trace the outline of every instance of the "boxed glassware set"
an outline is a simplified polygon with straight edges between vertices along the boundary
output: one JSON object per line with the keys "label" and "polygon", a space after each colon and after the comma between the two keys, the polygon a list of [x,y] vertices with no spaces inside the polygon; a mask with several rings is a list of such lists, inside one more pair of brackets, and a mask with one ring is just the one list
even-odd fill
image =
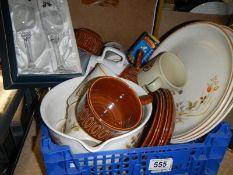
{"label": "boxed glassware set", "polygon": [[2,33],[1,40],[2,49],[1,54],[3,67],[4,83],[5,88],[11,88],[23,86],[36,87],[44,86],[48,87],[72,77],[83,75],[80,60],[70,16],[68,4],[66,0],[57,1],[55,0],[26,0],[20,1],[10,0],[1,2],[1,11],[2,15],[1,26]]}

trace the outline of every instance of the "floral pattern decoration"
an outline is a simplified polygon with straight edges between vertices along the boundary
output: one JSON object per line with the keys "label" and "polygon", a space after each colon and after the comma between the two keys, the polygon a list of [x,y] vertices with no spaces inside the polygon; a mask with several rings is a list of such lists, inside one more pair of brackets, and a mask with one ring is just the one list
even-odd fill
{"label": "floral pattern decoration", "polygon": [[[214,94],[219,88],[219,83],[218,76],[216,75],[212,78],[211,78],[209,83],[207,83],[207,87],[200,96],[197,100],[184,102],[178,102],[174,105],[176,105],[176,123],[180,122],[184,122],[184,120],[186,120],[190,117],[196,117],[205,115],[209,110],[211,106],[214,101]],[[179,92],[178,95],[183,93],[184,92]]]}
{"label": "floral pattern decoration", "polygon": [[141,135],[140,131],[136,136],[131,137],[131,139],[130,143],[126,143],[125,147],[127,148],[127,149],[136,147],[138,143],[140,135]]}

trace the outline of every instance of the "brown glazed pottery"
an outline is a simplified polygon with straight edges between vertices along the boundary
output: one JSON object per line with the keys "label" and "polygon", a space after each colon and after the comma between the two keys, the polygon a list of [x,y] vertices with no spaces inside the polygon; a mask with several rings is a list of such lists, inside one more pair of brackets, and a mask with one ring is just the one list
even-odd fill
{"label": "brown glazed pottery", "polygon": [[121,80],[113,77],[104,76],[96,79],[90,87],[86,94],[76,108],[76,113],[77,119],[80,125],[88,134],[97,139],[104,141],[108,139],[125,133],[137,127],[140,123],[142,115],[142,105],[136,93],[125,83]]}
{"label": "brown glazed pottery", "polygon": [[137,84],[138,84],[137,79],[137,74],[138,72],[134,66],[130,65],[128,65],[121,73],[119,76],[120,77],[127,79]]}
{"label": "brown glazed pottery", "polygon": [[165,138],[167,137],[170,123],[171,117],[170,115],[171,111],[171,99],[167,91],[169,90],[166,89],[162,89],[163,94],[164,92],[165,98],[165,106],[164,121],[165,119],[164,124],[160,138],[157,145],[164,145],[165,143]]}
{"label": "brown glazed pottery", "polygon": [[89,29],[83,28],[79,28],[81,29],[76,29],[74,30],[77,46],[79,48],[89,53],[89,54],[96,55],[101,55],[102,51],[104,47],[104,44],[100,35],[99,35],[95,32]]}
{"label": "brown glazed pottery", "polygon": [[164,95],[161,90],[162,89],[158,89],[156,94],[158,95],[161,101],[161,105],[158,111],[158,122],[153,132],[154,132],[149,144],[147,145],[150,146],[156,146],[158,143],[158,139],[160,138],[162,130],[164,123],[164,119],[165,103],[165,99]]}
{"label": "brown glazed pottery", "polygon": [[157,106],[156,104],[156,109],[154,109],[154,104],[152,109],[156,111],[150,116],[153,118],[153,122],[152,123],[145,139],[141,146],[142,147],[154,146],[154,143],[152,143],[156,141],[160,133],[161,128],[163,123],[163,116],[161,116],[161,112],[163,111],[164,105],[164,97],[159,93],[161,93],[160,90],[156,91],[157,92],[151,93],[154,97],[155,102],[156,100]]}
{"label": "brown glazed pottery", "polygon": [[138,84],[137,79],[137,75],[139,71],[141,68],[141,64],[144,52],[142,52],[144,51],[140,49],[137,55],[137,59],[135,65],[129,65],[123,70],[119,76],[126,79],[130,80],[135,83]]}
{"label": "brown glazed pottery", "polygon": [[158,110],[161,105],[159,97],[155,94],[157,93],[152,93],[152,95],[154,98],[152,105],[153,105],[153,109],[150,119],[146,125],[145,127],[142,135],[145,135],[144,140],[142,136],[143,141],[142,139],[141,141],[141,145],[140,143],[139,147],[147,147],[149,142],[152,137],[154,130],[154,126],[155,128],[157,123],[158,117]]}
{"label": "brown glazed pottery", "polygon": [[171,139],[173,131],[174,131],[175,123],[175,114],[176,112],[174,99],[171,92],[168,90],[167,91],[170,97],[171,101],[171,109],[169,115],[170,113],[170,121],[168,133],[165,139],[164,140],[164,145],[169,143]]}

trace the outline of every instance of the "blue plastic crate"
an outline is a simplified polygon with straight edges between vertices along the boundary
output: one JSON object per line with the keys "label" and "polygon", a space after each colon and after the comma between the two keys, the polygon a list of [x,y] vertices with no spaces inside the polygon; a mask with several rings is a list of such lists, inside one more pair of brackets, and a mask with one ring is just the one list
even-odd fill
{"label": "blue plastic crate", "polygon": [[[96,174],[107,175],[124,174],[131,174],[135,175],[144,174],[154,174],[179,175],[183,174],[188,175],[213,175],[217,174],[219,167],[231,138],[231,132],[229,124],[225,123],[221,123],[206,136],[193,143],[168,145],[144,148],[139,148],[120,150],[98,152],[96,153],[72,154],[68,146],[60,146],[52,142],[47,127],[42,123],[41,152],[42,152],[46,169],[46,173],[50,175],[75,175],[81,174],[85,175]],[[165,159],[169,158],[173,159],[172,169],[168,172],[164,172],[156,173],[148,169],[150,162],[152,163],[153,159]]]}

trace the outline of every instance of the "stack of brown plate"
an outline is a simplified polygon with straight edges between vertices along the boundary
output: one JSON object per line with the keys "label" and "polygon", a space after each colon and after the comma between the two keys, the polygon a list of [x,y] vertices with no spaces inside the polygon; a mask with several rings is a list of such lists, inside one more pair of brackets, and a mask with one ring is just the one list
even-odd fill
{"label": "stack of brown plate", "polygon": [[173,131],[174,127],[175,115],[175,109],[173,97],[170,91],[166,89],[159,89],[159,90],[155,92],[152,94],[154,98],[153,105],[153,111],[151,117],[146,126],[144,130],[143,136],[146,136],[141,138],[143,138],[140,143],[139,147],[147,147],[151,146],[164,145],[168,144],[171,138]]}

